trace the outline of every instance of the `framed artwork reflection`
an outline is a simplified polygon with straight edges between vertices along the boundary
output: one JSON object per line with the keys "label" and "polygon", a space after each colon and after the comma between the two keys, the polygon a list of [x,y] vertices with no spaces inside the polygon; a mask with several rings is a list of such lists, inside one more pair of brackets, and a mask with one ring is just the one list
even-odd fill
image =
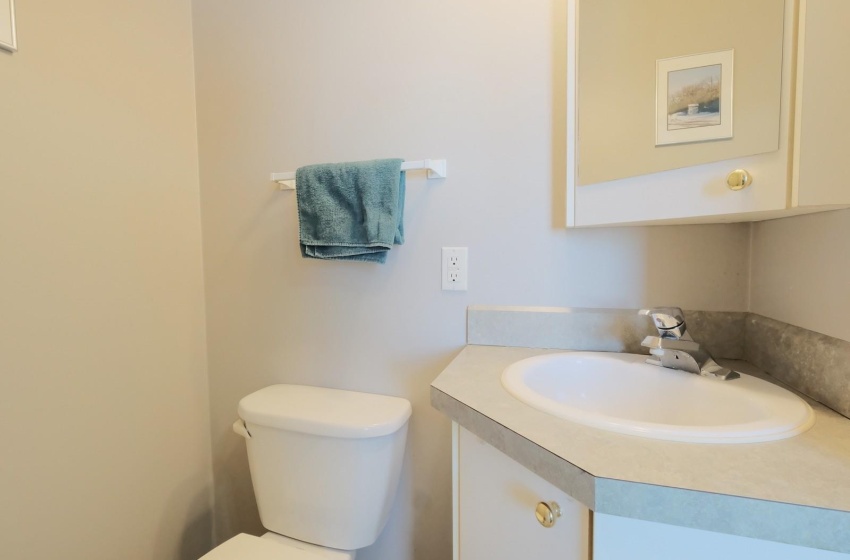
{"label": "framed artwork reflection", "polygon": [[727,139],[733,138],[733,76],[734,50],[664,59],[656,61],[656,146]]}

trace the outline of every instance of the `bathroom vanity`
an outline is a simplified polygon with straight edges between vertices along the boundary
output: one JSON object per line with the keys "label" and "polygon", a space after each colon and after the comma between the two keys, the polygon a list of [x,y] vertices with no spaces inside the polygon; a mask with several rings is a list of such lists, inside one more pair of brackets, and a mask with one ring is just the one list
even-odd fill
{"label": "bathroom vanity", "polygon": [[[456,559],[469,560],[528,558],[556,558],[560,560],[715,560],[719,558],[730,560],[750,560],[757,558],[776,560],[836,560],[849,558],[846,554],[606,514],[594,513],[567,493],[545,480],[470,432],[454,423],[453,427],[456,477]],[[537,508],[554,510],[551,525],[545,527],[546,519],[537,519]]]}
{"label": "bathroom vanity", "polygon": [[[849,207],[850,193],[844,178],[850,173],[850,162],[844,153],[850,140],[850,112],[843,108],[850,78],[834,69],[850,65],[850,37],[845,30],[850,13],[850,4],[844,0],[719,0],[706,7],[665,0],[626,3],[621,0],[568,1],[567,58],[567,227],[656,223],[696,223],[758,220]],[[718,74],[705,78],[729,86],[714,100],[721,108],[712,126],[670,124],[667,120],[678,79],[687,71],[716,65]],[[712,136],[711,129],[729,123],[729,134]],[[705,104],[694,103],[688,110],[701,115]],[[721,63],[718,53],[727,53],[730,63]],[[699,77],[687,85],[700,86]],[[679,126],[693,126],[684,132]]]}
{"label": "bathroom vanity", "polygon": [[[602,328],[613,334],[594,348],[588,340],[547,318],[539,324],[557,328],[565,335],[561,350],[498,345],[513,336],[500,326],[483,335],[471,324],[470,343],[434,381],[431,390],[432,405],[453,420],[455,560],[550,557],[566,560],[691,560],[768,558],[782,560],[836,560],[850,557],[850,420],[819,403],[809,400],[816,417],[813,427],[800,435],[779,441],[742,444],[698,444],[656,440],[611,432],[560,419],[520,402],[503,388],[500,378],[506,367],[526,358],[562,351],[565,346],[596,350],[629,351],[628,329]],[[756,377],[770,378],[747,362],[722,360],[726,366]],[[533,339],[533,328],[518,314],[516,338]],[[551,345],[553,334],[537,331]],[[624,341],[624,347],[614,347],[618,338]]]}

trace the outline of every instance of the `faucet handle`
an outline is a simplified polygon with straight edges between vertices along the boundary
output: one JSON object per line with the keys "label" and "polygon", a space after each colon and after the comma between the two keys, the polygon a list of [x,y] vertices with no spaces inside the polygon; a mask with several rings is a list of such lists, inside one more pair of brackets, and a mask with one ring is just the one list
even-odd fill
{"label": "faucet handle", "polygon": [[686,330],[684,314],[680,308],[676,307],[656,307],[658,308],[643,309],[639,311],[639,314],[651,317],[652,320],[662,338],[666,338],[679,339],[686,338]]}

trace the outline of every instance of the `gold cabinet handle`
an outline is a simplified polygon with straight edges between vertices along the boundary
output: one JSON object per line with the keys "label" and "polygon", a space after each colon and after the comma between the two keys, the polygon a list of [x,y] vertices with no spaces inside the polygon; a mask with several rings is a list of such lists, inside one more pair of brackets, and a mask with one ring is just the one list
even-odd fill
{"label": "gold cabinet handle", "polygon": [[739,191],[751,185],[753,181],[753,177],[747,170],[741,169],[736,169],[727,176],[727,184],[730,189],[734,191]]}
{"label": "gold cabinet handle", "polygon": [[555,524],[557,518],[561,516],[561,511],[559,505],[555,502],[551,502],[547,503],[543,502],[539,502],[536,507],[535,514],[537,520],[543,527],[550,528]]}

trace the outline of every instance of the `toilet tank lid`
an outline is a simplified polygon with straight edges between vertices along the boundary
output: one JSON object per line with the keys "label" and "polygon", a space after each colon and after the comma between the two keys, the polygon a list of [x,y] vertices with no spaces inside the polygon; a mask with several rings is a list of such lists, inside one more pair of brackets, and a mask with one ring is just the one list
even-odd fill
{"label": "toilet tank lid", "polygon": [[406,423],[411,414],[411,405],[407,400],[397,397],[310,386],[280,384],[261,389],[241,399],[238,408],[239,416],[246,422],[269,427],[309,434],[345,438],[368,438],[384,436],[396,432]]}

